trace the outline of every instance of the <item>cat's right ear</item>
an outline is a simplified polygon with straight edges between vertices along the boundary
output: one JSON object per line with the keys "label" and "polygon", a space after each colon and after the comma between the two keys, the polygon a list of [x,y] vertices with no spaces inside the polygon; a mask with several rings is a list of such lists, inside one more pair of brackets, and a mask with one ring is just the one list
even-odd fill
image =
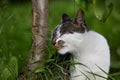
{"label": "cat's right ear", "polygon": [[72,21],[68,15],[64,13],[62,16],[62,23],[71,22]]}

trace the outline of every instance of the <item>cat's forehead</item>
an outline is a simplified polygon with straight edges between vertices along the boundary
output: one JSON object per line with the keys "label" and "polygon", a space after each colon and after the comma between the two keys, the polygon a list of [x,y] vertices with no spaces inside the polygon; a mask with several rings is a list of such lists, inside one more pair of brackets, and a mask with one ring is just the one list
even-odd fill
{"label": "cat's forehead", "polygon": [[61,31],[63,29],[67,29],[67,30],[71,28],[74,28],[75,25],[71,22],[65,22],[67,23],[62,23],[60,27]]}
{"label": "cat's forehead", "polygon": [[58,25],[57,26],[55,30],[55,31],[58,36],[68,33],[72,33],[74,31],[74,27],[72,26],[75,26],[71,23],[70,22],[66,23]]}
{"label": "cat's forehead", "polygon": [[85,25],[79,25],[83,27],[78,27],[77,25],[72,22],[66,22],[68,23],[64,23],[58,26],[57,27],[57,32],[58,30],[61,35],[65,34],[69,34],[70,33],[71,34],[75,32],[80,33],[84,33],[85,31]]}
{"label": "cat's forehead", "polygon": [[66,22],[68,23],[62,23],[57,25],[56,27],[57,31],[59,31],[63,29],[68,29],[72,26],[73,26],[71,22]]}

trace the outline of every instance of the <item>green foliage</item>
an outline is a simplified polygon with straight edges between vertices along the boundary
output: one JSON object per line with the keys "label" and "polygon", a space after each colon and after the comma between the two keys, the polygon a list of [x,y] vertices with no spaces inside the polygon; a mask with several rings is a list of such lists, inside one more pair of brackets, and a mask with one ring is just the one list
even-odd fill
{"label": "green foliage", "polygon": [[27,54],[29,53],[31,41],[31,36],[30,19],[30,14],[29,16],[30,11],[30,7],[25,6],[23,7],[19,5],[13,6],[10,5],[6,2],[1,5],[3,6],[0,6],[0,80],[16,80],[18,75],[18,73],[22,68],[23,64],[24,65]]}
{"label": "green foliage", "polygon": [[106,0],[75,0],[75,1],[79,8],[80,7],[83,9],[87,10],[90,5],[91,4],[92,4],[95,16],[97,16],[95,17],[101,21],[105,22],[108,17],[110,14],[113,8],[113,3],[109,1],[108,3]]}
{"label": "green foliage", "polygon": [[[45,66],[39,68],[34,72],[39,75],[39,79],[37,80],[53,80],[55,73],[60,79],[64,80],[61,73],[66,72],[64,73],[70,72],[65,70],[61,67],[65,64],[71,64],[69,61],[67,62],[58,63],[59,59],[56,55],[52,60],[51,57],[55,54],[56,50],[55,49],[51,44],[50,39],[52,30],[53,30],[58,23],[60,23],[61,16],[63,13],[67,13],[72,19],[75,15],[76,11],[78,8],[82,8],[85,12],[86,16],[86,22],[89,27],[105,36],[107,39],[110,46],[111,54],[111,65],[110,69],[109,80],[119,80],[120,78],[120,44],[120,36],[119,38],[120,30],[120,26],[119,28],[120,22],[120,12],[119,8],[120,0],[93,0],[96,1],[90,0],[50,0],[50,4],[49,23],[49,31],[48,44],[46,52]],[[5,2],[4,6],[0,7],[0,80],[15,80],[23,66],[30,49],[31,45],[31,23],[30,25],[31,17],[31,7],[30,3],[26,4],[23,4],[11,5],[6,2]],[[105,21],[104,24],[101,20]],[[97,4],[100,3],[102,4]]]}
{"label": "green foliage", "polygon": [[43,63],[44,61],[44,63],[43,67],[41,67],[35,70],[35,73],[39,75],[37,76],[39,80],[66,80],[62,77],[65,75],[69,78],[69,75],[66,73],[70,72],[62,67],[66,64],[70,64],[69,65],[71,64],[70,61],[66,61],[62,62],[60,61],[58,53],[57,55],[56,52],[55,48],[51,45],[50,40],[48,40],[48,45],[46,51],[46,56],[45,60],[41,60]]}
{"label": "green foliage", "polygon": [[93,0],[93,6],[95,15],[98,19],[102,21],[106,21],[107,18],[110,14],[113,8],[113,4],[111,3],[110,2],[107,6],[106,4],[106,0]]}
{"label": "green foliage", "polygon": [[0,70],[0,74],[1,72],[0,76],[0,80],[16,80],[18,75],[18,68],[17,59],[18,58],[11,56],[9,61],[7,62],[2,61],[1,67]]}

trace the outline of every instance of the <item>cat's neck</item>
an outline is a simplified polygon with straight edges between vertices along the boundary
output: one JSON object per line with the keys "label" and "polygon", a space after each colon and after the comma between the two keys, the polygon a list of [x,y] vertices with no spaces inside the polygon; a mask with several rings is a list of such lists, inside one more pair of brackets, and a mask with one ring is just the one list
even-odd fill
{"label": "cat's neck", "polygon": [[105,55],[101,52],[105,50],[103,49],[108,49],[109,48],[107,44],[106,43],[106,39],[101,35],[93,31],[88,31],[90,32],[85,32],[87,33],[82,34],[83,38],[82,44],[78,39],[78,42],[73,43],[76,45],[74,46],[76,50],[75,51],[73,54],[74,60],[76,61],[80,61],[86,59],[87,60],[89,58],[93,57],[93,54],[95,58],[95,56],[99,56],[103,55],[103,56]]}

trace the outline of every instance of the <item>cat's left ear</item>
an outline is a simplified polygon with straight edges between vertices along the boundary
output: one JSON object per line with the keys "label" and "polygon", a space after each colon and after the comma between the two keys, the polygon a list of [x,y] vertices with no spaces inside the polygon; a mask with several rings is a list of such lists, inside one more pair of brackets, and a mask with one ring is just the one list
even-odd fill
{"label": "cat's left ear", "polygon": [[86,25],[85,22],[85,18],[83,10],[79,9],[77,12],[76,16],[73,22],[76,26],[78,29],[79,27],[80,32],[84,32],[89,30]]}
{"label": "cat's left ear", "polygon": [[76,16],[74,20],[74,23],[78,25],[85,24],[85,18],[83,10],[79,9],[77,12]]}

